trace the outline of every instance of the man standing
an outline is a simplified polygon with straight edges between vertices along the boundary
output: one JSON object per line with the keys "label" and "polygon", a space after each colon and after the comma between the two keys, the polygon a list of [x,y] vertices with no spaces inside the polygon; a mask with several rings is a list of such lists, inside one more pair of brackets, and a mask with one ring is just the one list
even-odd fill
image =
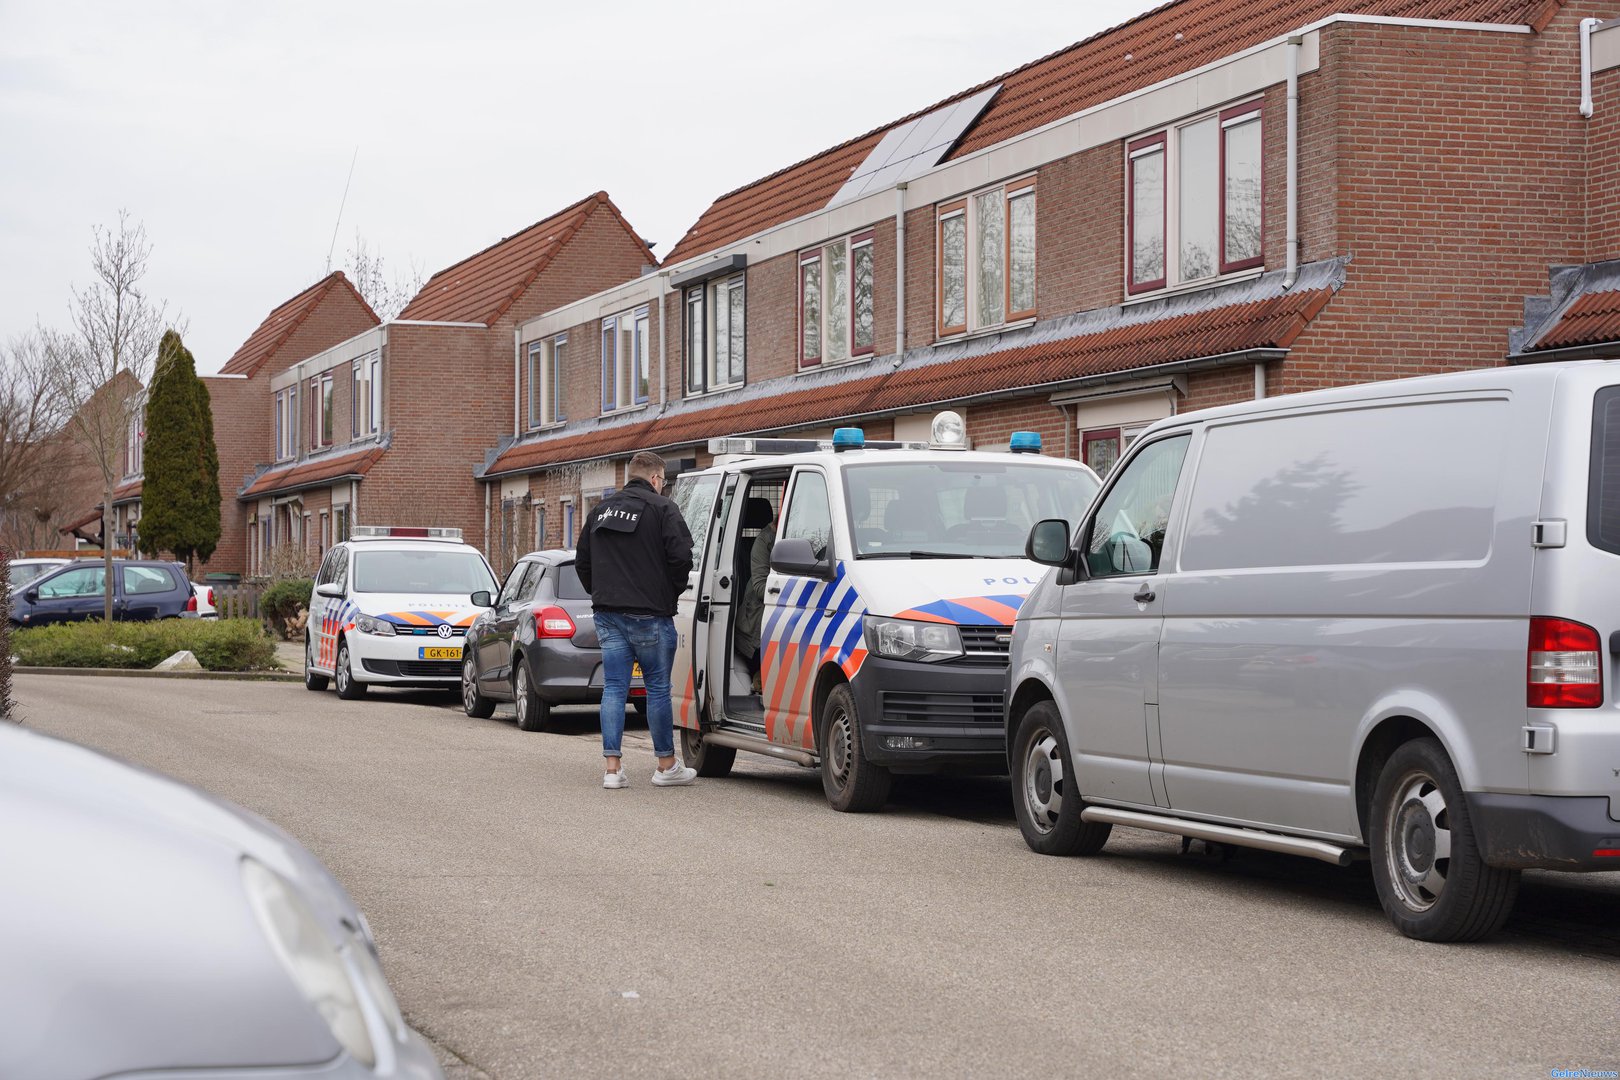
{"label": "man standing", "polygon": [[575,566],[582,584],[591,594],[605,671],[600,713],[606,770],[603,785],[608,790],[626,787],[621,748],[633,664],[640,663],[646,693],[648,727],[659,763],[651,782],[658,787],[691,784],[698,774],[675,759],[670,679],[677,638],[673,620],[678,595],[687,588],[694,542],[680,512],[673,502],[662,495],[666,469],[662,457],[644,450],[630,460],[625,488],[603,500],[586,518],[578,542]]}

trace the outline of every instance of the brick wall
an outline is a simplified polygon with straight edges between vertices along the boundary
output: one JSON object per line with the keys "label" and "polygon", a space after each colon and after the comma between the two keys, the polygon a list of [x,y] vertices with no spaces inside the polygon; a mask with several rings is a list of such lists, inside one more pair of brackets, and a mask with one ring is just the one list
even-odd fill
{"label": "brick wall", "polygon": [[1594,116],[1586,122],[1589,141],[1586,180],[1586,207],[1588,226],[1586,261],[1598,261],[1620,258],[1620,67],[1596,74],[1593,81]]}
{"label": "brick wall", "polygon": [[[1042,167],[1037,174],[1037,310],[1041,319],[1118,304],[1123,291],[1124,213],[1124,151],[1118,143],[1096,147]],[[934,268],[929,266],[928,289],[933,289]],[[928,308],[932,319],[933,303],[930,292]]]}
{"label": "brick wall", "polygon": [[273,433],[269,406],[270,370],[268,364],[250,379],[203,377],[210,394],[215,443],[218,455],[221,498],[221,535],[214,553],[201,569],[203,573],[247,574],[246,532],[243,505],[237,501],[237,493],[256,464],[273,456]]}

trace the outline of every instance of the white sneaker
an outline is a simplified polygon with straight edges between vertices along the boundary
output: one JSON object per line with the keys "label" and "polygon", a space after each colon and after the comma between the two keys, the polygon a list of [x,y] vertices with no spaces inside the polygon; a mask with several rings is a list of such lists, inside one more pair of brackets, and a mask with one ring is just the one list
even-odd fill
{"label": "white sneaker", "polygon": [[692,784],[698,776],[695,769],[685,766],[677,760],[669,769],[656,769],[652,777],[652,783],[656,786],[675,786]]}
{"label": "white sneaker", "polygon": [[608,772],[604,773],[603,788],[608,789],[620,789],[628,787],[628,778],[622,764],[616,772]]}

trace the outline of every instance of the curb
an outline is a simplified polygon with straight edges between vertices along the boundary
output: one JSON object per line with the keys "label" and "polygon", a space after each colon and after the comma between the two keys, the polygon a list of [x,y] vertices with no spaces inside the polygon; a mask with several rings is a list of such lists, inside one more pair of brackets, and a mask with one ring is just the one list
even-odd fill
{"label": "curb", "polygon": [[17,666],[12,669],[14,674],[123,677],[171,679],[303,682],[303,675],[291,672],[160,671],[139,669],[123,669]]}

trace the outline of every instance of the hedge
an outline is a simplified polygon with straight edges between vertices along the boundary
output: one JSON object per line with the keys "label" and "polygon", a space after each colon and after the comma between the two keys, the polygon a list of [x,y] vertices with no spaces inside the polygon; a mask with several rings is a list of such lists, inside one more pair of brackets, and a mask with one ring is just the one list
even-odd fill
{"label": "hedge", "polygon": [[155,622],[102,622],[97,620],[12,630],[12,652],[20,666],[149,669],[176,652],[190,650],[204,669],[216,671],[263,671],[276,669],[274,643],[257,619],[230,619],[222,620],[166,620]]}
{"label": "hedge", "polygon": [[283,638],[287,638],[289,624],[296,620],[300,612],[308,609],[312,600],[313,580],[306,577],[279,581],[268,587],[259,597],[259,612],[268,621],[273,632]]}

